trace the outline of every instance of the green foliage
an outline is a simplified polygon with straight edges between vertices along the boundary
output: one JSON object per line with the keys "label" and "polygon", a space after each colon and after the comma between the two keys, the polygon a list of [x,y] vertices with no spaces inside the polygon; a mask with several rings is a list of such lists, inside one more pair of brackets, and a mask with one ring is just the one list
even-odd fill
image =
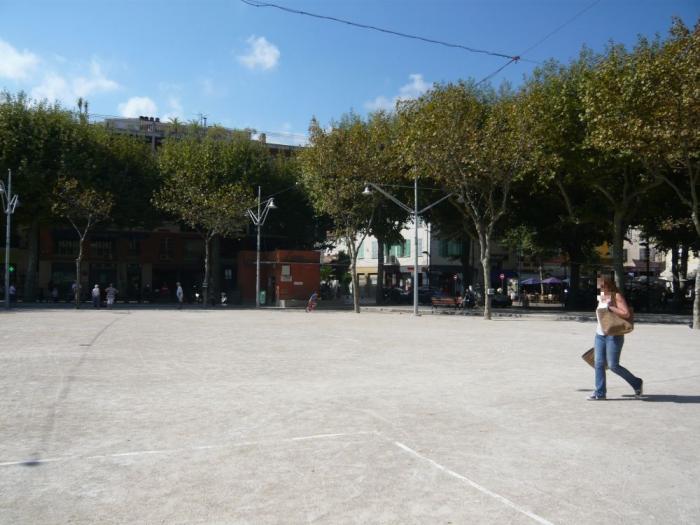
{"label": "green foliage", "polygon": [[267,169],[267,159],[255,150],[255,146],[236,141],[229,142],[208,138],[201,140],[191,137],[176,141],[166,141],[158,157],[160,167],[164,178],[162,186],[155,194],[153,202],[156,206],[199,232],[207,240],[216,235],[228,236],[239,232],[248,220],[244,212],[253,204],[253,196],[250,186],[251,181],[258,175],[258,171]]}
{"label": "green foliage", "polygon": [[374,198],[363,198],[362,193],[370,172],[372,144],[366,125],[359,116],[352,114],[343,117],[340,122],[332,124],[329,131],[323,129],[314,118],[309,127],[310,147],[300,153],[299,158],[302,168],[302,182],[317,213],[327,216],[333,221],[333,235],[353,242],[357,234],[367,234],[376,202]]}
{"label": "green foliage", "polygon": [[61,177],[56,183],[54,190],[52,208],[53,213],[69,221],[83,240],[95,224],[108,219],[114,203],[112,194],[108,192],[100,192],[93,188],[87,187],[74,178],[65,178]]}

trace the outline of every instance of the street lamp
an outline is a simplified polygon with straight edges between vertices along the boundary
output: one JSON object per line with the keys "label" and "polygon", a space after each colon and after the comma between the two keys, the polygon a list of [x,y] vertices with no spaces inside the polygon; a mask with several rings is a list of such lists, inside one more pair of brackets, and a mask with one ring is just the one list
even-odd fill
{"label": "street lamp", "polygon": [[258,185],[257,209],[257,213],[252,209],[248,209],[247,212],[253,223],[257,228],[256,270],[256,308],[260,308],[260,256],[261,234],[261,226],[264,225],[265,221],[270,210],[276,209],[277,207],[274,202],[274,197],[268,197],[265,201],[261,201],[261,187]]}
{"label": "street lamp", "polygon": [[3,211],[6,215],[6,237],[5,260],[5,298],[6,308],[10,309],[10,297],[9,293],[10,279],[10,243],[11,221],[11,216],[14,212],[18,204],[18,194],[12,194],[12,175],[11,170],[8,170],[8,183],[6,188],[2,180],[0,180],[0,197],[2,204]]}
{"label": "street lamp", "polygon": [[414,262],[413,285],[414,304],[413,312],[415,316],[419,316],[418,309],[418,222],[420,215],[453,195],[453,192],[447,195],[427,206],[419,210],[418,207],[418,179],[416,175],[414,178],[414,207],[412,208],[405,204],[378,185],[370,182],[366,182],[362,195],[367,196],[372,195],[372,188],[378,191],[407,212],[413,217],[414,225]]}

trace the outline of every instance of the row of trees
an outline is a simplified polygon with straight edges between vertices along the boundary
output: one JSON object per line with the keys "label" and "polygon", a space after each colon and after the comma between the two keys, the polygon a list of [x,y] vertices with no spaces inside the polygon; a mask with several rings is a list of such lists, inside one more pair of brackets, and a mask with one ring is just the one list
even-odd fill
{"label": "row of trees", "polygon": [[[77,114],[56,104],[30,101],[24,94],[2,93],[0,100],[0,170],[13,169],[14,186],[21,199],[21,206],[17,208],[15,224],[26,232],[29,253],[24,286],[25,300],[33,300],[36,292],[39,229],[42,225],[55,224],[58,218],[75,230],[79,245],[76,261],[76,282],[79,283],[85,242],[96,228],[151,229],[161,222],[175,220],[201,235],[205,246],[203,292],[209,291],[212,246],[217,249],[222,237],[242,238],[247,222],[245,210],[253,204],[253,188],[261,184],[267,194],[294,187],[300,176],[296,160],[273,156],[263,144],[249,140],[247,134],[232,134],[216,126],[205,129],[195,125],[183,126],[183,132],[165,142],[155,155],[142,139],[114,133],[102,125],[89,124],[86,101],[80,101]],[[324,234],[303,194],[299,190],[278,201],[279,212],[270,218],[265,230],[290,246],[313,246]],[[79,287],[75,293],[76,306],[80,297]]]}
{"label": "row of trees", "polygon": [[[404,201],[412,200],[409,181],[453,195],[445,206],[433,208],[428,219],[444,233],[477,239],[485,286],[490,284],[490,249],[493,238],[508,239],[542,253],[554,249],[565,253],[571,266],[571,293],[577,294],[579,270],[603,241],[612,242],[617,286],[624,287],[622,248],[625,234],[631,226],[639,226],[662,247],[682,247],[682,254],[700,248],[700,91],[700,25],[690,30],[676,19],[665,41],[640,39],[632,49],[612,44],[600,55],[586,49],[570,64],[550,62],[536,70],[517,90],[505,85],[498,89],[468,81],[437,85],[418,99],[398,103],[395,113],[376,113],[365,119],[350,113],[326,128],[312,119],[309,144],[296,159],[273,159],[264,145],[216,127],[185,126],[153,155],[146,143],[88,123],[86,102],[81,101],[78,115],[55,105],[31,102],[23,95],[3,94],[0,103],[0,169],[13,168],[23,204],[18,210],[18,222],[29,231],[29,260],[24,294],[30,299],[34,294],[40,225],[61,217],[73,225],[82,243],[100,220],[112,227],[149,228],[168,216],[201,233],[205,246],[205,284],[209,284],[209,256],[223,237],[238,236],[246,221],[244,211],[253,204],[253,189],[262,184],[268,194],[302,183],[294,198],[280,199],[281,208],[267,228],[297,246],[313,246],[328,230],[348,248],[355,291],[358,287],[355,268],[359,245],[368,234],[379,239],[379,283],[383,282],[383,244],[395,242],[407,217],[397,205],[377,195],[366,197],[361,194],[366,182],[391,185],[392,192]],[[700,329],[700,275],[695,284],[694,326]],[[487,301],[484,316],[490,318],[490,305]]]}
{"label": "row of trees", "polygon": [[[512,238],[508,230],[525,228],[527,240],[541,250],[556,249],[565,253],[571,265],[571,292],[577,293],[580,267],[604,240],[612,244],[616,284],[624,290],[623,241],[630,226],[640,227],[658,246],[700,250],[700,23],[691,29],[675,19],[666,40],[640,38],[632,49],[612,44],[600,55],[586,49],[569,65],[551,61],[536,70],[517,91],[504,84],[499,90],[469,81],[437,85],[416,100],[398,102],[395,113],[377,113],[364,120],[352,113],[324,129],[314,119],[310,128],[310,147],[301,153],[302,178],[317,211],[332,217],[336,237],[342,239],[350,252],[353,275],[358,245],[370,232],[382,240],[397,232],[390,227],[405,220],[397,206],[359,196],[366,182],[400,185],[418,178],[422,184],[453,194],[448,207],[436,210],[431,219],[440,230],[463,233],[478,241],[485,286],[490,283],[490,245],[495,236]],[[696,273],[693,327],[700,330],[700,271]],[[484,316],[490,318],[490,306],[487,301]]]}

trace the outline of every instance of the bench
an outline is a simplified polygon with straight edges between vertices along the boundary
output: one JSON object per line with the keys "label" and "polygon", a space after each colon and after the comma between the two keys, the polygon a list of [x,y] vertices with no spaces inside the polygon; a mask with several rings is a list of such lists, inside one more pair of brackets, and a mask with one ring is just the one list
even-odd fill
{"label": "bench", "polygon": [[453,307],[456,309],[461,307],[462,302],[461,297],[432,297],[431,300],[432,308],[436,309],[439,307]]}

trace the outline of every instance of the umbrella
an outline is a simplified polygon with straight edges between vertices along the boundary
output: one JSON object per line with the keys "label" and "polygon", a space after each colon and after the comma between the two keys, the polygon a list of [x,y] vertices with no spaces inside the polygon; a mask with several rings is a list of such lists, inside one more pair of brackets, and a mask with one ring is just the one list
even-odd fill
{"label": "umbrella", "polygon": [[561,284],[562,282],[563,281],[555,277],[550,277],[543,280],[542,281],[543,284]]}
{"label": "umbrella", "polygon": [[540,284],[540,283],[539,279],[535,278],[529,278],[520,282],[521,285],[535,285]]}

